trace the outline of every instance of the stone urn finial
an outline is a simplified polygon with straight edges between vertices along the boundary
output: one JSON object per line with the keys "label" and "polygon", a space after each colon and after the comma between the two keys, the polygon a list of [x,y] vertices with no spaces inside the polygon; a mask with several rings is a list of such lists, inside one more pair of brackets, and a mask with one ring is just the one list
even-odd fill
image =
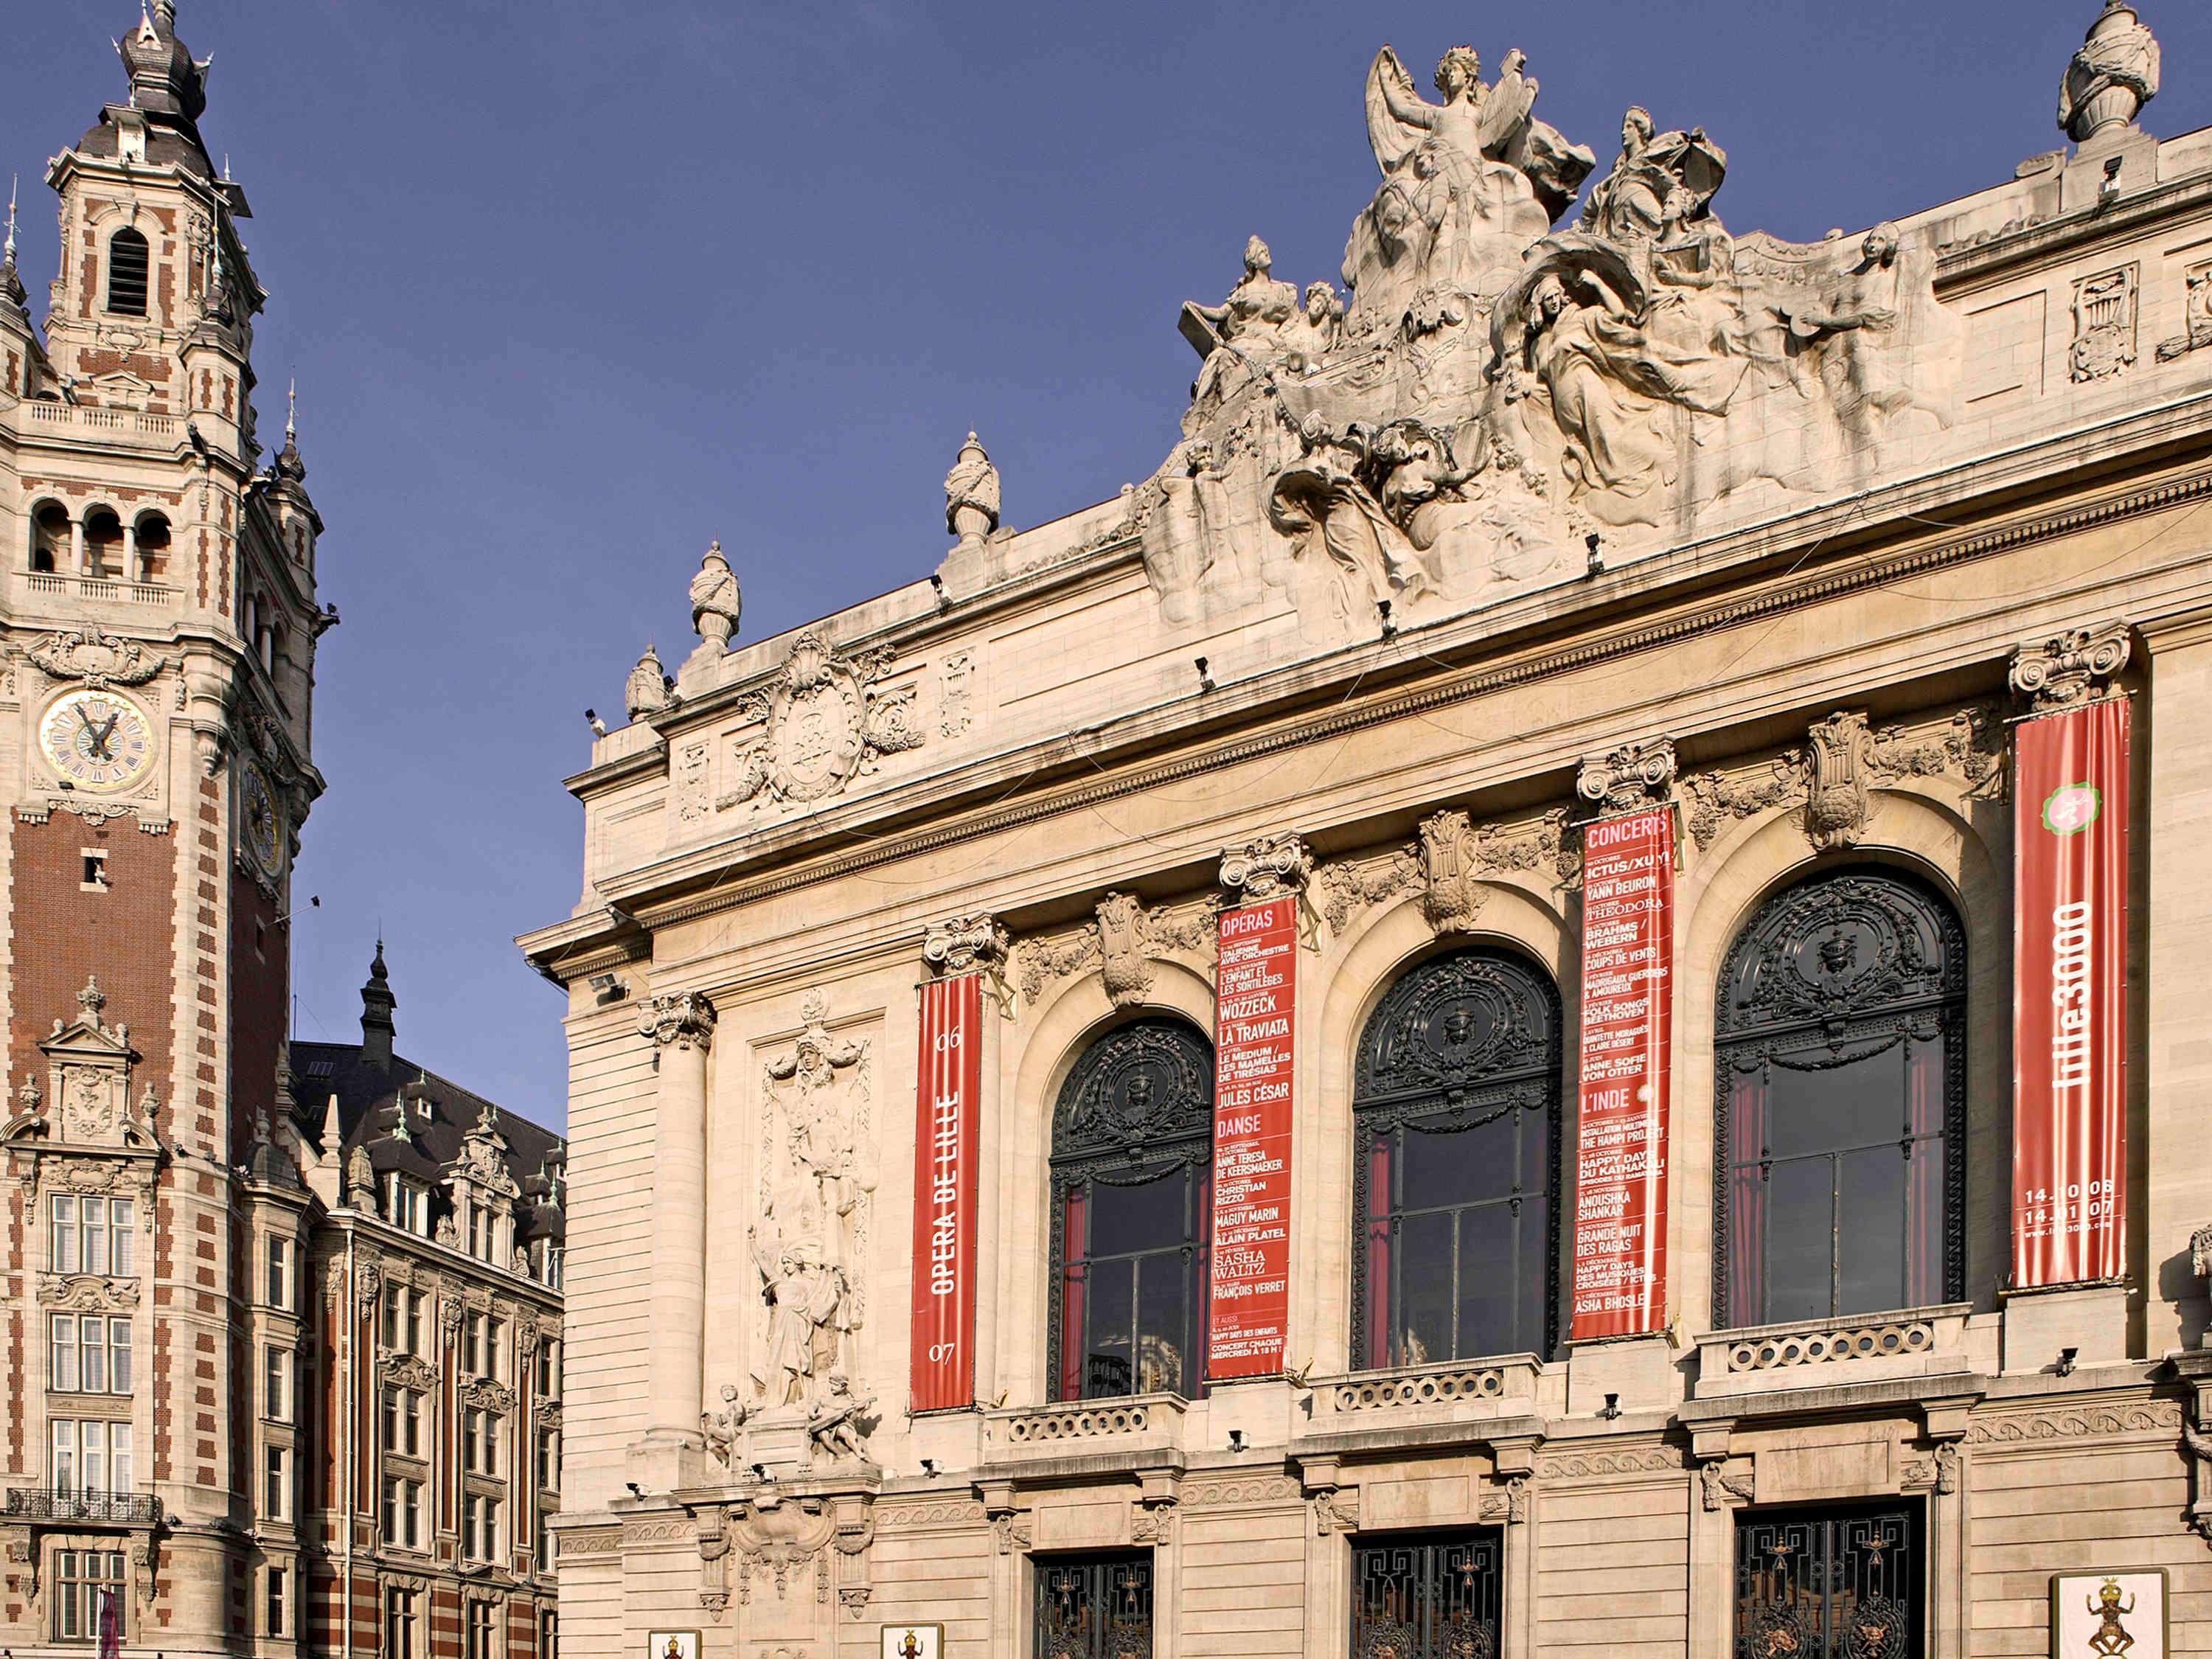
{"label": "stone urn finial", "polygon": [[653,643],[648,644],[626,682],[625,704],[629,719],[634,721],[647,714],[660,712],[670,704],[665,668]]}
{"label": "stone urn finial", "polygon": [[975,546],[999,526],[1000,520],[1000,477],[972,428],[945,482],[947,531],[957,537],[961,547]]}
{"label": "stone urn finial", "polygon": [[711,544],[690,587],[693,622],[702,642],[695,655],[718,655],[726,649],[741,618],[742,598],[740,587],[717,539]]}
{"label": "stone urn finial", "polygon": [[2158,41],[2127,0],[2108,0],[2068,66],[2057,112],[2058,125],[2080,145],[2108,128],[2130,125],[2160,88],[2160,53]]}

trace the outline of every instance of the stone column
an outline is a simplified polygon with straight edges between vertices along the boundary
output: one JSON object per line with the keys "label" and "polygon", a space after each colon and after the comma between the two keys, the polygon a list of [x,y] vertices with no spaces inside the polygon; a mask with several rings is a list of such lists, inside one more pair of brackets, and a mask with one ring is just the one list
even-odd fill
{"label": "stone column", "polygon": [[702,992],[657,995],[642,1012],[639,1030],[657,1045],[658,1073],[653,1150],[653,1200],[649,1300],[651,1339],[645,1437],[632,1459],[649,1491],[689,1484],[703,1445],[702,1432],[705,1261],[707,1059],[715,1021],[714,1005]]}
{"label": "stone column", "polygon": [[86,545],[82,517],[79,514],[72,516],[70,521],[71,539],[71,569],[80,575],[88,574]]}

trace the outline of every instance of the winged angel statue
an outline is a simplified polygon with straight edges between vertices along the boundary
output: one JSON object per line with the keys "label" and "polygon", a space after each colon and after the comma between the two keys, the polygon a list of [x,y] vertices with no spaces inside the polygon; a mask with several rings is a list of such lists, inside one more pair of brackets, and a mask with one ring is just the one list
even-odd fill
{"label": "winged angel statue", "polygon": [[1395,321],[1424,290],[1493,295],[1510,282],[1524,251],[1565,210],[1595,163],[1595,155],[1532,115],[1540,83],[1524,74],[1525,58],[1517,49],[1506,52],[1497,82],[1483,83],[1480,56],[1471,46],[1454,46],[1439,63],[1434,79],[1443,103],[1424,100],[1394,48],[1385,44],[1370,68],[1364,96],[1368,133],[1384,182],[1353,227],[1341,275],[1354,293],[1354,323],[1368,317]]}

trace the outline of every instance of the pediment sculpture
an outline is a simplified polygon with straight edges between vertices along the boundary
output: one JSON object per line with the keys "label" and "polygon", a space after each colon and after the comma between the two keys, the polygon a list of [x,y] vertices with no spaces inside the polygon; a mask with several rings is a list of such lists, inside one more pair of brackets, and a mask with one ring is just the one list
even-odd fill
{"label": "pediment sculpture", "polygon": [[782,672],[767,690],[752,694],[742,706],[745,716],[763,725],[764,732],[732,757],[729,788],[714,801],[718,811],[744,804],[805,803],[836,794],[858,776],[872,772],[882,757],[921,747],[925,737],[915,719],[914,687],[891,689],[880,684],[891,665],[889,650],[878,649],[844,657],[810,629],[794,641]]}
{"label": "pediment sculpture", "polygon": [[178,660],[161,653],[148,652],[139,641],[94,632],[76,630],[36,638],[21,650],[23,657],[52,679],[81,682],[93,690],[114,686],[133,687],[145,684]]}
{"label": "pediment sculpture", "polygon": [[1179,327],[1202,358],[1179,441],[1152,477],[1131,492],[1114,537],[1134,535],[1168,622],[1211,625],[1286,599],[1310,639],[1331,641],[1461,611],[1582,573],[1599,542],[1632,554],[1694,531],[1701,512],[1731,496],[1779,511],[1796,496],[1859,489],[1950,426],[1962,364],[1963,325],[1935,300],[1932,248],[1887,225],[1807,246],[1729,233],[1714,211],[1729,157],[1701,127],[1662,130],[1641,106],[1624,117],[1620,154],[1565,224],[1595,159],[1534,115],[1538,88],[1516,50],[1487,85],[1472,47],[1453,47],[1436,71],[1440,103],[1420,97],[1397,53],[1385,46],[1370,66],[1364,93],[1370,141],[1383,179],[1354,222],[1338,279],[1298,287],[1278,276],[1262,238],[1247,243],[1243,276],[1221,305],[1186,304]]}
{"label": "pediment sculpture", "polygon": [[94,975],[77,996],[81,1014],[71,1021],[56,1018],[52,1033],[38,1045],[46,1062],[47,1087],[28,1079],[18,1091],[15,1114],[9,1121],[6,1138],[38,1138],[49,1146],[120,1153],[158,1155],[160,1148],[154,1125],[159,1103],[149,1089],[134,1111],[130,1098],[131,1070],[139,1056],[131,1045],[128,1024],[106,1025],[102,1016],[107,1000]]}

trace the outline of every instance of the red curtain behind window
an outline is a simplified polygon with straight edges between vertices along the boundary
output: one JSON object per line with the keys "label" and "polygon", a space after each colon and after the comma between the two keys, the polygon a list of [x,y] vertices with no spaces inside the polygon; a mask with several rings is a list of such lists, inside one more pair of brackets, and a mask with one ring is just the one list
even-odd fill
{"label": "red curtain behind window", "polygon": [[1729,1103],[1730,1144],[1725,1153],[1735,1168],[1730,1176],[1729,1230],[1727,1322],[1738,1326],[1765,1322],[1764,1255],[1767,1226],[1767,1190],[1760,1164],[1765,1140],[1766,1088],[1762,1073],[1737,1073],[1731,1078]]}
{"label": "red curtain behind window", "polygon": [[1382,1369],[1393,1364],[1390,1350],[1390,1149],[1388,1136],[1377,1135],[1370,1141],[1367,1170],[1366,1306],[1366,1365],[1370,1369]]}
{"label": "red curtain behind window", "polygon": [[1060,1367],[1057,1398],[1073,1401],[1082,1397],[1088,1337],[1085,1320],[1085,1280],[1087,1270],[1082,1261],[1088,1252],[1085,1223],[1086,1194],[1081,1188],[1072,1188],[1064,1197],[1062,1256],[1064,1273],[1061,1288]]}

